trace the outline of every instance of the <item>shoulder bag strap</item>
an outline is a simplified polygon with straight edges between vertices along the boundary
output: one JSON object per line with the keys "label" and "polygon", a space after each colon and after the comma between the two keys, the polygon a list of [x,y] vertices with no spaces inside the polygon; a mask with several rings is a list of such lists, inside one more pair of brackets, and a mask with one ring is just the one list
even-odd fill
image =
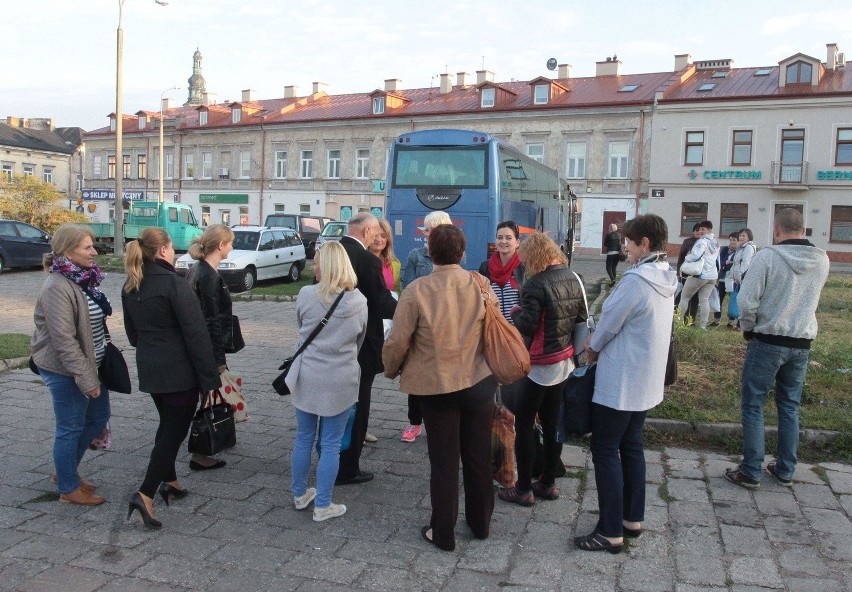
{"label": "shoulder bag strap", "polygon": [[589,310],[586,293],[584,285],[581,279],[577,273],[572,270],[571,271],[579,283],[581,287],[581,291],[583,296],[584,304],[587,314],[587,319],[589,316]]}
{"label": "shoulder bag strap", "polygon": [[328,311],[321,321],[318,324],[292,357],[294,358],[300,355],[319,333],[324,328],[346,291],[344,289],[337,297]]}

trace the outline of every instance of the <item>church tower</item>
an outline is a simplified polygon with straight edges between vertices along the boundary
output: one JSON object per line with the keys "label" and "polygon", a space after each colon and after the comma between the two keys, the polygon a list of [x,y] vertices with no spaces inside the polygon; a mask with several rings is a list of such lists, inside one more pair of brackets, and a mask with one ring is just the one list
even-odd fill
{"label": "church tower", "polygon": [[189,85],[188,90],[189,90],[187,102],[183,106],[198,106],[202,104],[202,98],[206,91],[204,79],[201,72],[201,65],[202,55],[197,47],[193,57],[193,75],[188,79]]}

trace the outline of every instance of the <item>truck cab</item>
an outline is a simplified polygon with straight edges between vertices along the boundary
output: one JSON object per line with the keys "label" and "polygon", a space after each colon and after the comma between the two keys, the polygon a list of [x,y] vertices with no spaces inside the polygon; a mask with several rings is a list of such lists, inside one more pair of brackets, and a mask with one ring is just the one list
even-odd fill
{"label": "truck cab", "polygon": [[167,202],[161,203],[154,201],[141,201],[132,203],[125,228],[125,239],[136,239],[143,229],[149,227],[159,227],[164,229],[171,238],[176,251],[186,251],[193,239],[201,235],[203,231],[199,227],[191,207],[185,204]]}

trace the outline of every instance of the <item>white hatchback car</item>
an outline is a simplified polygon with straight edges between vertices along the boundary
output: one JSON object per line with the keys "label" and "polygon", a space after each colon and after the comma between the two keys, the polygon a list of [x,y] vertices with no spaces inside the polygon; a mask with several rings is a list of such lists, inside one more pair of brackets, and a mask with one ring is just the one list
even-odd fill
{"label": "white hatchback car", "polygon": [[[226,260],[222,261],[218,267],[218,272],[233,291],[243,291],[251,289],[257,281],[283,277],[286,282],[297,281],[300,277],[306,263],[305,249],[299,234],[291,229],[286,228],[251,226],[238,226],[232,228],[235,234],[233,249]],[[179,275],[185,276],[190,268],[197,263],[186,253],[178,258],[175,266]]]}

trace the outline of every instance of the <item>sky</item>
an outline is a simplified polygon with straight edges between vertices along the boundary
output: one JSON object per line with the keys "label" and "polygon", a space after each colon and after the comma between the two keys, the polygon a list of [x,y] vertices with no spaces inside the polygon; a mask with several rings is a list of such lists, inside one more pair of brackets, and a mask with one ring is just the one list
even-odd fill
{"label": "sky", "polygon": [[[259,99],[281,98],[287,85],[297,85],[300,95],[310,94],[313,81],[325,82],[330,94],[372,92],[390,78],[402,79],[402,89],[438,86],[441,72],[492,70],[496,81],[527,80],[550,73],[545,66],[549,58],[573,65],[572,77],[595,76],[595,62],[617,54],[623,74],[672,71],[675,54],[690,53],[694,60],[733,58],[735,67],[771,66],[798,51],[826,61],[826,43],[837,43],[852,61],[852,4],[847,1],[727,0],[621,0],[298,0],[171,0],[163,7],[151,0],[123,0],[123,111],[158,110],[163,92],[177,104],[185,103],[194,50],[200,48],[206,88],[220,101],[240,99],[242,89],[254,89]],[[0,52],[5,66],[0,82],[0,117],[52,117],[57,126],[78,126],[90,131],[108,125],[108,115],[115,110],[116,44],[120,0],[28,0],[26,9],[8,11],[0,21]]]}

